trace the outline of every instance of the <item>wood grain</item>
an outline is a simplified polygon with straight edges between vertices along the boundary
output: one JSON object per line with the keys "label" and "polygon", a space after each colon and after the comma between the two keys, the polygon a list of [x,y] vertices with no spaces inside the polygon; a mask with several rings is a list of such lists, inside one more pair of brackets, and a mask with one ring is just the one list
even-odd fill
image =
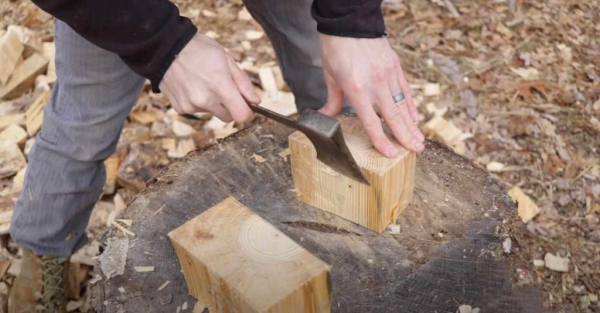
{"label": "wood grain", "polygon": [[330,312],[329,265],[318,259],[291,239],[233,198],[230,197],[171,232],[169,235],[184,272],[190,293],[209,306],[212,312]]}
{"label": "wood grain", "polygon": [[340,120],[347,144],[354,158],[369,182],[370,186],[361,183],[341,175],[317,160],[316,151],[306,136],[299,132],[293,133],[289,138],[293,179],[296,196],[302,201],[312,206],[337,215],[380,233],[390,224],[395,222],[400,212],[412,201],[414,185],[416,162],[416,155],[395,144],[401,152],[395,159],[386,158],[373,148],[358,119],[342,116]]}

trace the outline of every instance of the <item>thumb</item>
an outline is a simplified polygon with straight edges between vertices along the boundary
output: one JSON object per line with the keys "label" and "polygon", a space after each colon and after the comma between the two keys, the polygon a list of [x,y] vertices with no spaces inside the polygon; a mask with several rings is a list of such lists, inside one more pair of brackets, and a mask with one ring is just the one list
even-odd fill
{"label": "thumb", "polygon": [[341,110],[343,106],[344,102],[344,94],[341,88],[337,84],[325,69],[324,74],[328,92],[328,97],[327,101],[323,107],[319,111],[319,112],[328,116],[334,116],[338,114]]}
{"label": "thumb", "polygon": [[232,58],[228,58],[228,65],[234,82],[242,95],[245,99],[253,104],[258,105],[261,101],[260,96],[255,92],[254,88],[250,79],[244,71],[240,69]]}

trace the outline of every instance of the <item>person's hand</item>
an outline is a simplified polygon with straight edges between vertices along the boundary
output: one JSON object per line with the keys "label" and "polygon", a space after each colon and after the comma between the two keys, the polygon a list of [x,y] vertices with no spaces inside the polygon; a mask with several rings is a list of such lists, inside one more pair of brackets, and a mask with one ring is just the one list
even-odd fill
{"label": "person's hand", "polygon": [[[328,91],[328,99],[326,105],[319,111],[330,116],[338,114],[342,108],[345,96],[358,115],[373,145],[379,152],[388,157],[396,157],[399,152],[385,134],[382,125],[381,117],[383,118],[400,144],[411,151],[420,152],[424,149],[424,136],[417,127],[418,113],[413,100],[410,89],[401,67],[399,57],[390,46],[386,38],[369,39],[340,37],[321,34],[320,38],[321,54]],[[393,98],[402,92],[406,100],[396,103]]]}
{"label": "person's hand", "polygon": [[183,49],[166,72],[159,86],[163,94],[167,97],[175,111],[181,114],[191,114],[197,112],[208,112],[213,114],[223,121],[228,122],[232,121],[243,122],[250,120],[254,115],[244,98],[254,104],[260,103],[261,99],[255,92],[251,82],[247,75],[238,67],[232,56],[225,51],[219,44],[210,38],[198,33]]}

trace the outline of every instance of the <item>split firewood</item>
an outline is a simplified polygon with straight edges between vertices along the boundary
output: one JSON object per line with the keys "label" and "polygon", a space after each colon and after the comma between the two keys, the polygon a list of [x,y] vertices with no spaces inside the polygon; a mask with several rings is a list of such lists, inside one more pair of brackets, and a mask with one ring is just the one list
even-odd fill
{"label": "split firewood", "polygon": [[174,134],[178,137],[187,137],[191,135],[196,132],[196,130],[188,124],[175,120],[172,124],[172,129]]}
{"label": "split firewood", "polygon": [[129,116],[132,120],[140,124],[144,125],[148,125],[153,123],[157,120],[164,116],[164,115],[163,111],[156,109],[149,109],[151,110],[142,111],[140,110],[131,112]]}
{"label": "split firewood", "polygon": [[2,64],[0,67],[0,85],[5,85],[9,79],[9,78],[15,69],[18,61],[24,49],[24,46],[18,38],[13,32],[6,32],[0,39],[0,64]]}
{"label": "split firewood", "polygon": [[167,151],[167,155],[171,158],[182,158],[188,154],[190,152],[196,149],[196,146],[194,140],[190,138],[182,140],[179,141],[174,149],[170,149]]}
{"label": "split firewood", "polygon": [[24,183],[25,175],[27,167],[27,165],[17,172],[17,173],[13,179],[13,184],[12,189],[13,193],[19,194],[22,190]]}
{"label": "split firewood", "polygon": [[117,179],[120,163],[120,159],[118,155],[115,154],[110,157],[104,161],[105,168],[106,174],[106,180],[103,191],[105,195],[109,195],[114,193],[116,189],[116,185]]}
{"label": "split firewood", "polygon": [[36,99],[31,105],[26,112],[26,122],[27,132],[30,137],[34,137],[41,128],[42,126],[44,111],[46,105],[50,98],[50,91],[45,91],[36,98]]}
{"label": "split firewood", "polygon": [[10,177],[16,173],[27,165],[25,158],[23,154],[16,143],[0,141],[0,178]]}
{"label": "split firewood", "polygon": [[12,218],[13,212],[13,210],[11,210],[0,213],[0,235],[4,235],[9,234],[10,230],[10,223]]}
{"label": "split firewood", "polygon": [[35,53],[22,63],[16,67],[5,86],[0,87],[0,99],[4,99],[13,98],[25,92],[32,87],[37,76],[45,72],[49,62],[47,58],[38,53]]}
{"label": "split firewood", "polygon": [[55,46],[54,42],[47,42],[43,43],[43,54],[49,61],[48,69],[47,70],[46,75],[48,78],[48,83],[52,84],[56,81],[57,77],[56,76],[55,53]]}
{"label": "split firewood", "polygon": [[11,142],[21,146],[22,144],[23,146],[28,137],[27,136],[27,132],[21,127],[15,124],[12,124],[1,132],[0,133],[0,141],[9,142]]}
{"label": "split firewood", "polygon": [[23,126],[27,125],[25,123],[25,113],[17,113],[19,114],[14,114],[2,116],[0,116],[0,131],[4,129],[13,124],[14,124],[25,127]]}
{"label": "split firewood", "polygon": [[23,152],[26,158],[29,158],[29,155],[33,146],[35,142],[35,138],[30,138],[25,142],[25,146],[24,147]]}

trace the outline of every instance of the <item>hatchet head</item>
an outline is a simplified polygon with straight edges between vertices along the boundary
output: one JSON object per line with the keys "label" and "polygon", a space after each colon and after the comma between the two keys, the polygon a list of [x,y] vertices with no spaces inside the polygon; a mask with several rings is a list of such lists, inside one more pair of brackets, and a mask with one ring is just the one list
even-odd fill
{"label": "hatchet head", "polygon": [[316,150],[317,155],[317,159],[337,172],[356,181],[369,185],[369,183],[360,169],[349,150],[345,141],[339,121],[316,111],[311,109],[307,109],[302,112],[298,120],[294,120],[259,106],[249,105],[252,110],[287,126],[295,129],[305,134],[312,143]]}
{"label": "hatchet head", "polygon": [[317,159],[334,170],[343,175],[360,182],[369,185],[368,181],[358,166],[349,149],[344,138],[341,126],[338,120],[325,115],[311,109],[308,109],[303,112],[298,120],[299,127],[298,130],[305,134],[315,147],[317,155]]}

